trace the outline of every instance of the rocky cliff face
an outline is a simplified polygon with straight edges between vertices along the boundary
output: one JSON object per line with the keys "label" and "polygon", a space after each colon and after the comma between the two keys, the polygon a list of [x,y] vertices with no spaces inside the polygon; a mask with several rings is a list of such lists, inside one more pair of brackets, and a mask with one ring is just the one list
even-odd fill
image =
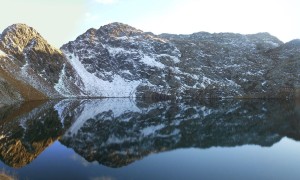
{"label": "rocky cliff face", "polygon": [[267,33],[261,33],[250,35],[227,33],[212,34],[204,32],[195,33],[190,35],[181,35],[163,34],[158,36],[151,33],[142,31],[121,23],[112,23],[96,29],[90,29],[75,40],[62,46],[61,50],[56,49],[47,43],[34,29],[23,24],[18,24],[10,26],[2,33],[0,43],[0,93],[5,97],[1,102],[66,97],[148,97],[158,99],[181,98],[236,97],[243,97],[268,98],[272,97],[291,98],[298,94],[300,84],[299,79],[299,39],[284,44],[276,38]]}

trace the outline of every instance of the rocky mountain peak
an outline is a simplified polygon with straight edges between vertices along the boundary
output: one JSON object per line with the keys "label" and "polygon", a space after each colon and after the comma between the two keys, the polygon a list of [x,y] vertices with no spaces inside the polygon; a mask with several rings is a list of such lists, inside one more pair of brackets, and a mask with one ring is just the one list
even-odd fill
{"label": "rocky mountain peak", "polygon": [[139,35],[143,33],[143,31],[137,29],[126,24],[121,23],[117,22],[115,22],[103,26],[97,31],[101,33],[108,34],[109,36],[116,37],[120,37],[127,36],[127,37]]}
{"label": "rocky mountain peak", "polygon": [[76,79],[77,76],[74,73],[74,71],[60,50],[57,49],[52,46],[33,28],[24,24],[14,24],[5,29],[1,35],[0,44],[0,77],[4,77],[5,82],[9,85],[3,84],[5,87],[10,85],[15,92],[19,92],[25,100],[53,98],[56,98],[64,96],[71,96],[75,90],[77,95],[79,90],[75,82],[80,85],[80,79]]}
{"label": "rocky mountain peak", "polygon": [[1,36],[0,47],[1,47],[7,52],[16,55],[20,55],[24,53],[23,51],[28,48],[52,54],[57,53],[61,54],[61,52],[50,45],[35,29],[25,24],[13,24],[4,30]]}
{"label": "rocky mountain peak", "polygon": [[[180,53],[178,49],[166,40],[159,37],[153,34],[144,32],[122,23],[112,23],[101,27],[97,30],[91,29],[73,41],[63,45],[61,49],[64,53],[83,80],[84,84],[84,91],[91,96],[114,97],[122,97],[139,96],[137,92],[137,88],[146,89],[151,86],[156,91],[165,91],[165,76],[168,66],[174,67],[175,64],[179,62]],[[162,85],[159,89],[155,89],[155,85]]]}

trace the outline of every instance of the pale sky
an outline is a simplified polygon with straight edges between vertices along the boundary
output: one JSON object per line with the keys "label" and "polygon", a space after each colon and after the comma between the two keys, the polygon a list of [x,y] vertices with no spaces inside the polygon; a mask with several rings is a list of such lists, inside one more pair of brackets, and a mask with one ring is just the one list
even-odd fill
{"label": "pale sky", "polygon": [[245,34],[249,34],[261,32],[268,32],[285,42],[295,39],[300,39],[300,0],[187,0],[0,0],[1,11],[0,12],[0,33],[8,26],[15,23],[24,23],[35,28],[38,32],[52,44],[58,48],[63,44],[74,39],[91,27],[98,28],[103,25],[113,22],[120,22],[128,24],[144,31],[150,31],[156,34],[165,33],[184,34],[188,34],[201,31],[214,32],[231,32]]}

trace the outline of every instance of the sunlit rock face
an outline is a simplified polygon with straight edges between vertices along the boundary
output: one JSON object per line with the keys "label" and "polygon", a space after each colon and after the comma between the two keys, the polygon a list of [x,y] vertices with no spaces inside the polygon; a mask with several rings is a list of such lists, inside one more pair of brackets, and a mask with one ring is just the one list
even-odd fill
{"label": "sunlit rock face", "polygon": [[19,94],[18,98],[7,95],[7,97],[13,97],[10,99],[29,100],[37,100],[51,98],[57,98],[65,96],[76,96],[80,95],[80,91],[78,87],[81,82],[74,73],[73,69],[67,61],[61,51],[53,47],[35,30],[33,28],[23,24],[15,24],[2,31],[0,42],[0,76],[13,88],[15,92]]}
{"label": "sunlit rock face", "polygon": [[253,144],[263,146],[271,146],[286,136],[299,140],[300,135],[298,131],[299,126],[298,119],[299,115],[295,109],[295,103],[287,101],[238,101],[234,100],[218,101],[190,102],[165,102],[150,104],[143,102],[134,103],[128,99],[107,99],[105,100],[89,100],[81,102],[74,112],[80,112],[80,114],[75,113],[77,118],[60,140],[62,144],[73,149],[87,160],[91,162],[97,161],[101,164],[111,167],[119,167],[127,165],[150,154],[181,148],[193,148],[228,147],[241,146],[247,144]]}

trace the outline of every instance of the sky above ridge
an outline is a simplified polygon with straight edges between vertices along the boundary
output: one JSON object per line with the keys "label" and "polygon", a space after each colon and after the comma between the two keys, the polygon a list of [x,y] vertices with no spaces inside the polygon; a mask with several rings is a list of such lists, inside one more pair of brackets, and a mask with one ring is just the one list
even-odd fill
{"label": "sky above ridge", "polygon": [[231,32],[245,34],[251,34],[261,32],[268,32],[285,42],[295,39],[300,39],[300,25],[299,21],[300,17],[300,0],[202,0],[25,0],[0,0],[1,11],[0,12],[0,33],[8,26],[15,23],[24,23],[35,28],[44,37],[52,44],[57,47],[72,40],[90,28],[98,28],[103,25],[113,22],[122,22],[144,31],[150,31],[156,34],[164,33],[183,34],[188,34],[201,31],[213,32]]}

